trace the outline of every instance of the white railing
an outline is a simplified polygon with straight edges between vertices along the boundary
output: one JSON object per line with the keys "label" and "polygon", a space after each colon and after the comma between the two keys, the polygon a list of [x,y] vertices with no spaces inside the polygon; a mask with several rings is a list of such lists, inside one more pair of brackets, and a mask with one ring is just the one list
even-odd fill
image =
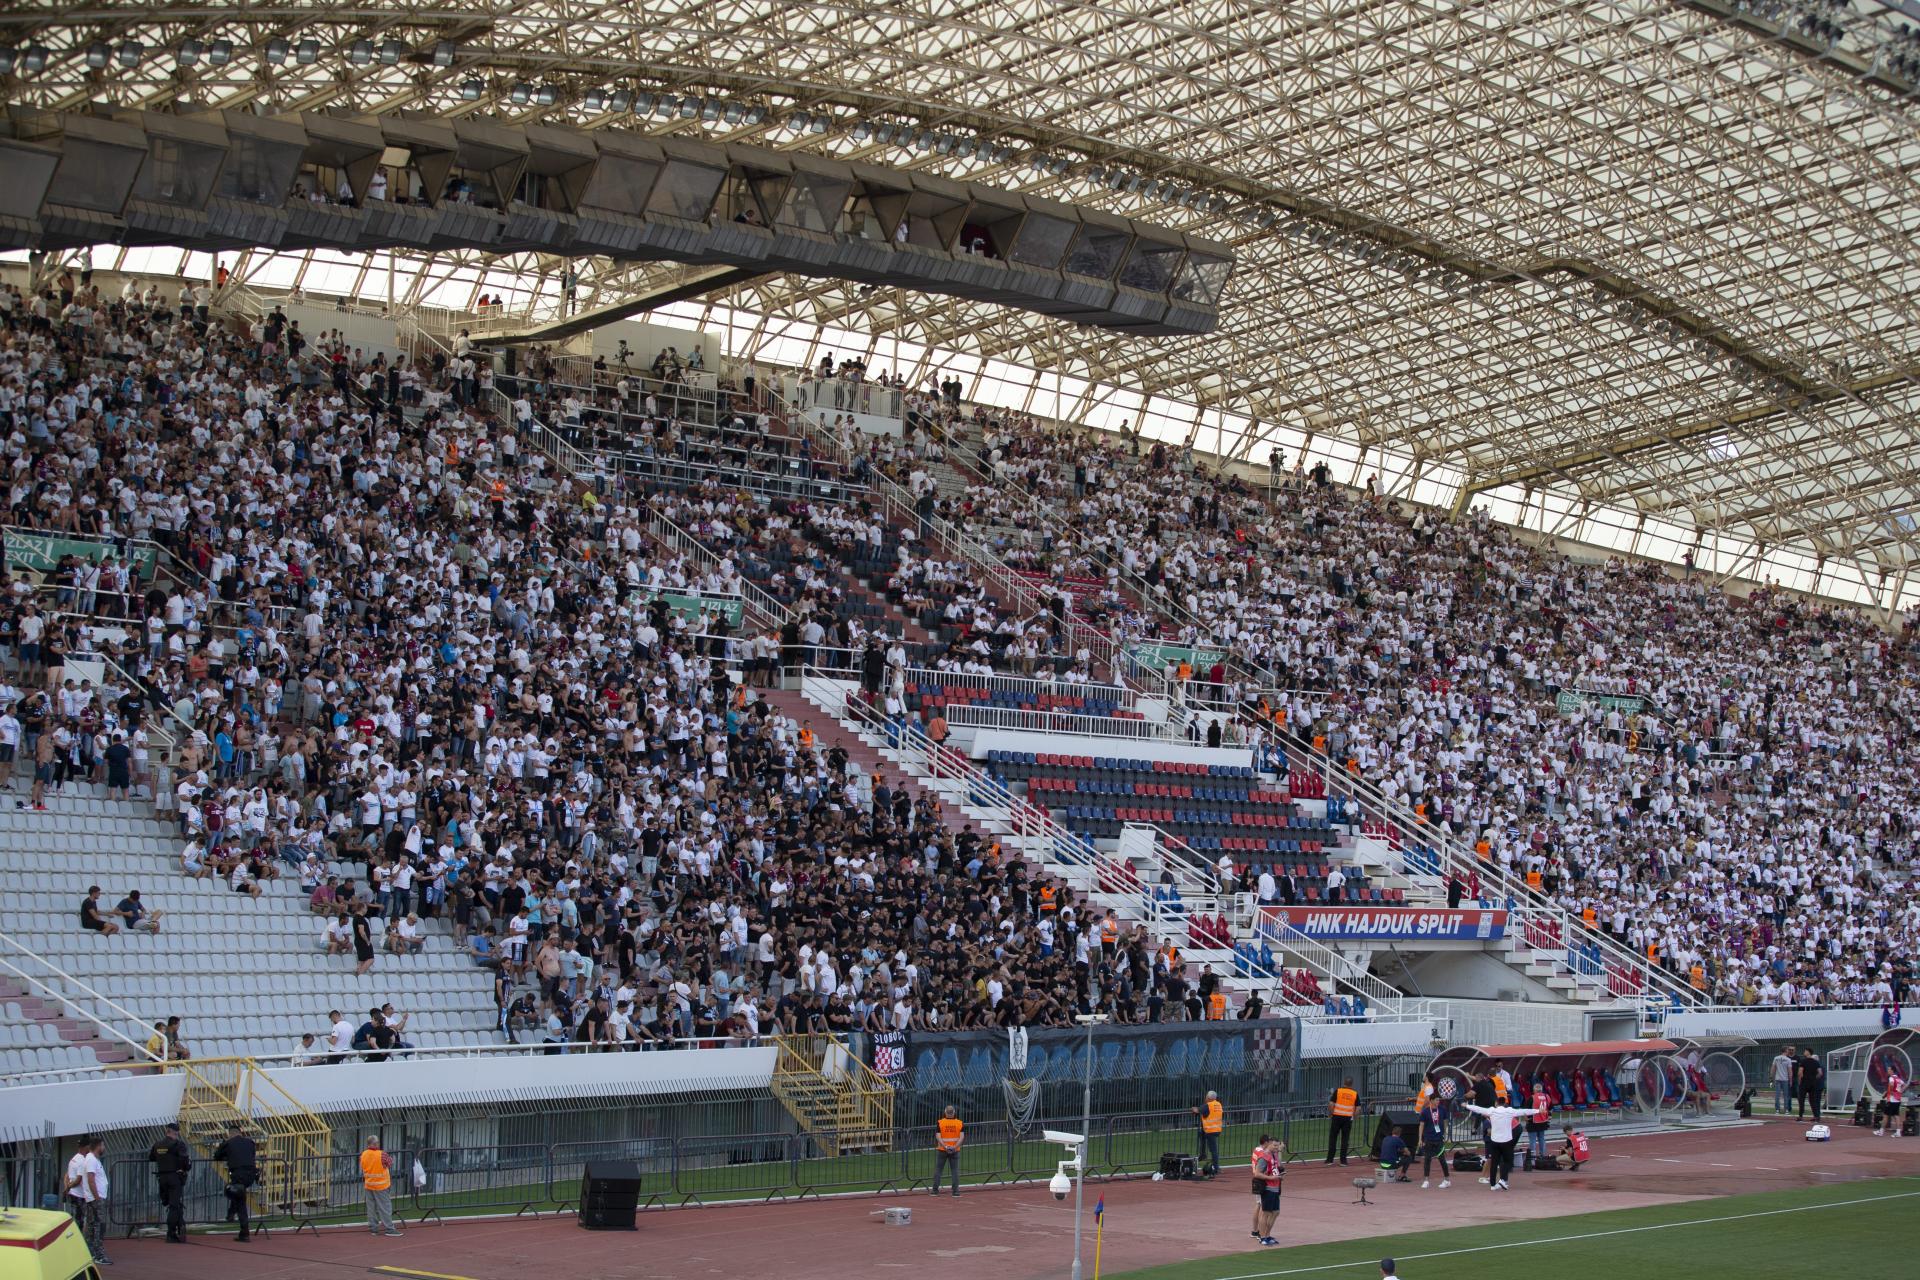
{"label": "white railing", "polygon": [[905,391],[862,380],[808,377],[804,376],[780,379],[780,395],[800,412],[852,413],[897,420],[902,420]]}
{"label": "white railing", "polygon": [[[1194,915],[1225,914],[1227,903],[1200,862],[1154,827],[1154,841],[1111,855],[1098,851],[1090,840],[1061,826],[1047,810],[1018,797],[961,753],[928,740],[911,718],[892,724],[844,683],[808,667],[802,674],[802,696],[834,716],[880,736],[924,784],[963,805],[988,814],[988,826],[1017,841],[1023,855],[1034,859],[1099,905],[1107,905],[1147,926],[1150,935],[1186,950],[1231,949],[1231,937],[1203,938],[1195,936]],[[1390,1008],[1400,1009],[1404,995],[1369,975],[1352,973],[1353,963],[1309,939],[1310,952],[1302,955],[1303,966],[1328,965],[1320,975],[1348,992]],[[1177,904],[1152,896],[1164,879],[1181,893]]]}
{"label": "white railing", "polygon": [[[648,533],[661,545],[708,568],[718,570],[725,560],[696,537],[657,511],[649,511]],[[739,574],[736,565],[734,571],[749,618],[756,626],[777,630],[791,618],[791,611],[774,597]]]}
{"label": "white railing", "polygon": [[1257,922],[1252,938],[1269,942],[1277,953],[1276,961],[1285,956],[1294,956],[1306,967],[1319,971],[1348,993],[1362,995],[1373,1005],[1386,1010],[1399,1011],[1407,999],[1404,993],[1372,975],[1362,961],[1334,949],[1276,918],[1262,918],[1255,912]]}
{"label": "white railing", "polygon": [[[559,1055],[616,1050],[592,1049],[569,1042],[553,1045],[535,1039],[514,1043],[450,1046],[415,1046],[386,1050],[350,1050],[335,1054],[332,1050],[266,1055],[249,1055],[251,1061],[270,1070],[295,1070],[352,1063],[364,1060],[374,1061],[483,1059],[546,1056],[557,1049]],[[141,1062],[130,1064],[87,1064],[41,1071],[4,1074],[0,1078],[9,1087],[40,1083],[73,1082],[75,1077],[94,1077],[105,1080],[168,1070],[166,1065],[146,1054],[140,1046]],[[652,1042],[645,1048],[619,1051],[658,1052],[703,1051],[715,1049],[761,1047],[771,1036],[738,1041],[717,1037],[675,1038],[666,1043]]]}
{"label": "white railing", "polygon": [[[0,955],[0,969],[15,976],[35,991],[67,1008],[77,1017],[93,1024],[104,1034],[127,1045],[137,1060],[158,1061],[146,1048],[144,1041],[133,1038],[98,1015],[98,1007],[110,1010],[144,1033],[150,1027],[146,1021],[96,990],[89,984],[60,968],[10,935],[0,931],[0,943],[11,949],[12,955]],[[51,975],[96,1003],[95,1008],[88,1008],[49,981],[46,975]]]}
{"label": "white railing", "polygon": [[[541,422],[536,418],[531,421],[528,437],[530,444],[572,477],[590,485],[594,482],[595,470],[592,459],[569,443],[554,430]],[[490,390],[490,404],[503,420],[510,423],[515,421],[511,402],[497,388]]]}
{"label": "white railing", "polygon": [[[1053,599],[1037,591],[1026,577],[1012,568],[987,543],[936,515],[922,519],[911,494],[875,468],[867,481],[890,523],[914,531],[928,543],[940,545],[946,554],[969,562],[984,585],[1015,611],[1030,616],[1050,615]],[[1110,672],[1115,678],[1154,696],[1165,696],[1164,682],[1158,672],[1144,672],[1125,659],[1109,634],[1069,614],[1067,632],[1073,644],[1086,647],[1096,664]],[[769,389],[769,396],[788,423],[797,423],[824,446],[827,456],[846,469],[853,467],[855,447]]]}
{"label": "white railing", "polygon": [[1481,883],[1481,899],[1494,905],[1528,909],[1557,922],[1560,936],[1599,944],[1604,975],[1591,976],[1576,972],[1563,952],[1557,964],[1571,977],[1602,982],[1610,995],[1629,996],[1656,989],[1680,997],[1684,1004],[1696,1003],[1700,995],[1603,931],[1585,930],[1576,916],[1532,893],[1522,880],[1493,860],[1481,860],[1438,824],[1421,817],[1402,801],[1390,796],[1369,780],[1346,769],[1290,729],[1268,723],[1264,727],[1285,749],[1289,771],[1317,775],[1325,782],[1327,793],[1359,800],[1365,816],[1396,828],[1400,842],[1415,841],[1433,849],[1441,875],[1458,874],[1463,882],[1477,875]]}
{"label": "white railing", "polygon": [[1078,683],[1040,677],[994,673],[986,674],[945,671],[936,668],[908,667],[905,672],[908,680],[923,686],[932,684],[1054,696],[1089,697],[1131,705],[1132,691],[1118,684],[1098,682]]}
{"label": "white railing", "polygon": [[1027,732],[1056,733],[1139,741],[1162,739],[1167,732],[1166,726],[1150,721],[1047,710],[1035,710],[954,703],[941,711],[951,727],[1000,728]]}

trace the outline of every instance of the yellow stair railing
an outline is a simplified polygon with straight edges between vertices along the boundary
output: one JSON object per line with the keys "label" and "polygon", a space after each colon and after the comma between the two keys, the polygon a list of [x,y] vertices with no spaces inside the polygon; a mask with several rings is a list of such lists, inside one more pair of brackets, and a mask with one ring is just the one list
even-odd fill
{"label": "yellow stair railing", "polygon": [[213,1058],[171,1062],[166,1067],[185,1075],[179,1118],[183,1137],[201,1160],[209,1160],[236,1120],[255,1139],[261,1176],[252,1193],[253,1209],[263,1216],[328,1202],[330,1191],[329,1160],[332,1142],[331,1127],[289,1094],[252,1058]]}
{"label": "yellow stair railing", "polygon": [[893,1138],[894,1088],[869,1068],[837,1036],[811,1035],[774,1037],[778,1052],[772,1080],[773,1093],[805,1132],[816,1135],[829,1156],[851,1149],[889,1150]]}

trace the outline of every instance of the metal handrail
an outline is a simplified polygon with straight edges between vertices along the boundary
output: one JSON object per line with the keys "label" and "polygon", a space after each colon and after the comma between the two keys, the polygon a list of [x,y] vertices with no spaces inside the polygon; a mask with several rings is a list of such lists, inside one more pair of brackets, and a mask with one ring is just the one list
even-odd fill
{"label": "metal handrail", "polygon": [[[51,985],[29,973],[5,957],[0,957],[0,967],[59,1002],[109,1035],[127,1044],[147,1063],[165,1061],[148,1051],[144,1042],[134,1040]],[[118,1013],[136,1026],[147,1027],[146,1021],[94,989],[91,985],[60,968],[7,933],[0,931],[0,940],[94,1000]]]}
{"label": "metal handrail", "polygon": [[1119,702],[1129,699],[1133,691],[1122,685],[1104,682],[1079,683],[1048,678],[997,673],[984,674],[944,671],[934,668],[909,666],[904,673],[910,682],[1018,692],[1030,692],[1052,695],[1064,694],[1080,697],[1106,697]]}
{"label": "metal handrail", "polygon": [[[1540,899],[1496,862],[1484,861],[1462,847],[1452,835],[1429,820],[1425,820],[1358,773],[1350,772],[1288,728],[1269,722],[1261,726],[1287,749],[1289,770],[1302,760],[1325,781],[1329,795],[1337,793],[1358,796],[1369,813],[1386,819],[1399,828],[1403,840],[1412,836],[1432,845],[1445,871],[1480,876],[1484,890],[1490,884],[1498,897],[1559,917],[1564,936],[1577,937],[1593,933],[1582,929],[1577,918],[1556,904]],[[1691,1005],[1698,994],[1610,937],[1599,933],[1592,938],[1613,961],[1617,970],[1637,978],[1647,988],[1659,988]],[[1575,979],[1585,976],[1566,966]]]}
{"label": "metal handrail", "polygon": [[[686,555],[698,562],[711,567],[720,565],[723,558],[693,535],[657,510],[648,509],[648,532],[663,547]],[[740,584],[740,594],[750,613],[758,615],[757,625],[777,630],[793,617],[791,610],[784,604],[735,570]]]}
{"label": "metal handrail", "polygon": [[[922,767],[915,771],[927,786],[957,794],[976,808],[1005,810],[1006,817],[988,823],[1007,827],[1005,834],[1020,842],[1020,849],[1087,894],[1090,900],[1113,906],[1146,924],[1150,934],[1189,950],[1193,915],[1203,906],[1216,903],[1217,887],[1209,896],[1183,888],[1202,884],[1193,862],[1174,856],[1165,833],[1150,827],[1156,838],[1148,853],[1147,882],[1129,860],[1099,853],[1087,839],[1062,827],[1045,809],[1021,798],[979,769],[966,755],[928,740],[915,722],[891,726],[878,711],[844,692],[844,685],[807,666],[802,673],[802,694],[832,714],[890,738],[895,749],[910,760],[917,755]],[[1183,909],[1175,913],[1150,895],[1153,886],[1163,872],[1182,890]],[[1396,1007],[1404,997],[1395,991],[1388,998]],[[1325,975],[1337,983],[1343,979],[1336,971]],[[1110,888],[1111,883],[1132,888]]]}
{"label": "metal handrail", "polygon": [[1276,950],[1283,950],[1301,958],[1309,968],[1320,967],[1337,985],[1347,987],[1350,993],[1364,995],[1369,1002],[1397,1013],[1410,999],[1404,993],[1375,977],[1354,960],[1314,939],[1282,920],[1276,918],[1261,920],[1257,934],[1274,940]]}
{"label": "metal handrail", "polygon": [[[881,504],[890,521],[907,528],[924,530],[928,542],[938,541],[951,553],[967,561],[1004,600],[1030,615],[1043,615],[1051,611],[1052,601],[1042,596],[1023,575],[1014,570],[985,542],[940,516],[921,517],[910,493],[875,468],[868,479],[868,486],[881,497]],[[802,429],[822,442],[834,461],[851,469],[855,456],[850,444],[804,412],[796,410],[777,390],[766,388],[769,400],[778,405],[787,423],[797,421]],[[1069,633],[1076,642],[1084,643],[1096,662],[1104,666],[1118,680],[1126,680],[1140,671],[1128,672],[1112,636],[1083,621],[1069,618]],[[1165,690],[1154,687],[1159,673],[1149,673],[1152,678],[1140,681],[1142,692],[1165,697]]]}
{"label": "metal handrail", "polygon": [[1143,719],[1129,719],[1073,712],[956,704],[943,709],[942,713],[952,727],[1001,728],[1026,732],[1056,733],[1137,741],[1165,739],[1169,734],[1166,725]]}

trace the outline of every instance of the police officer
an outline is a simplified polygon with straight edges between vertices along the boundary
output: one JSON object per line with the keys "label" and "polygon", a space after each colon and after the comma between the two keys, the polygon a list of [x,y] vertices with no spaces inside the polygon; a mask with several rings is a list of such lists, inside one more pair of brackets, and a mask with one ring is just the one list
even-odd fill
{"label": "police officer", "polygon": [[227,1221],[238,1221],[239,1228],[236,1240],[241,1243],[250,1241],[250,1190],[259,1180],[258,1158],[255,1140],[246,1134],[242,1123],[236,1119],[229,1126],[227,1137],[214,1151],[213,1158],[226,1166]]}
{"label": "police officer", "polygon": [[190,1152],[180,1135],[180,1125],[169,1122],[164,1128],[164,1134],[150,1148],[148,1157],[157,1180],[161,1203],[167,1207],[167,1241],[177,1243],[186,1243],[184,1216],[184,1192],[192,1161]]}

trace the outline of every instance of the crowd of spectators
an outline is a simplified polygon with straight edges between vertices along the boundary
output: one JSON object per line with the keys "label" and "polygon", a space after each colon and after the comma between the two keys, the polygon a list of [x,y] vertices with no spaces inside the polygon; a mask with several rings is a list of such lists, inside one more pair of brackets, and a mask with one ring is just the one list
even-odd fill
{"label": "crowd of spectators", "polygon": [[[1196,699],[1228,701],[1310,743],[1537,892],[1727,1003],[1877,1002],[1905,991],[1920,923],[1914,852],[1920,782],[1909,756],[1920,711],[1914,619],[1891,632],[1859,610],[1808,601],[1769,586],[1737,595],[1696,574],[1613,558],[1596,563],[1540,548],[1478,511],[1457,523],[1333,484],[1325,464],[1252,477],[1212,474],[1184,450],[986,411],[948,411],[944,429],[965,434],[985,483],[970,489],[956,514],[1010,539],[1004,553],[1064,579],[1105,582],[1109,606],[1158,615],[1162,639],[1226,653],[1226,661],[1183,672]],[[1035,535],[1016,532],[1038,505],[1058,518]]]}
{"label": "crowd of spectators", "polygon": [[[182,869],[252,893],[275,874],[295,875],[345,935],[326,944],[366,970],[441,918],[502,974],[502,1028],[551,1030],[532,993],[593,1038],[620,1012],[640,1036],[755,1033],[764,1026],[1058,1020],[1089,998],[1082,915],[1039,911],[1034,886],[977,834],[948,830],[923,798],[860,774],[728,676],[729,655],[766,683],[769,664],[829,649],[879,653],[896,687],[906,645],[849,608],[849,564],[882,560],[890,601],[959,635],[931,660],[956,669],[1088,671],[1057,617],[1010,618],[960,563],[937,558],[868,505],[771,501],[712,481],[652,492],[582,483],[521,439],[535,409],[523,379],[503,415],[458,357],[419,368],[304,337],[276,315],[237,330],[151,289],[109,297],[71,277],[30,297],[0,289],[0,399],[14,523],[117,543],[151,537],[191,573],[165,583],[131,581],[129,557],[71,558],[37,583],[10,576],[0,631],[22,675],[0,729],[54,786],[73,776],[146,777],[149,715],[178,730]],[[1904,996],[1920,913],[1914,878],[1914,632],[1767,588],[1736,596],[1691,573],[1553,554],[1479,514],[1454,522],[1334,485],[1324,466],[1258,480],[1212,474],[1186,451],[964,408],[946,385],[916,402],[925,439],[967,446],[985,483],[932,509],[996,534],[1034,572],[1094,587],[1070,605],[1116,632],[1225,651],[1226,662],[1189,676],[1208,698],[1249,707],[1379,786],[1485,860],[1728,1003],[1876,1002]],[[790,634],[730,635],[719,615],[676,612],[660,591],[727,593],[775,557],[770,583],[796,607]],[[1098,989],[1140,1006],[1180,979],[1141,945]],[[60,658],[80,645],[112,656],[125,675],[96,690],[65,679]],[[657,512],[719,554],[701,565],[662,550],[644,532]],[[878,461],[905,484],[932,459],[910,447]],[[1015,541],[1033,500],[1058,513],[1042,535]]]}
{"label": "crowd of spectators", "polygon": [[[969,827],[945,821],[928,793],[866,771],[731,677],[725,657],[741,644],[648,589],[728,590],[727,527],[751,544],[777,523],[714,488],[606,497],[524,445],[512,415],[493,415],[453,361],[421,368],[422,395],[400,395],[395,363],[329,343],[301,344],[278,313],[237,328],[159,294],[103,298],[82,278],[70,304],[96,309],[97,324],[74,325],[61,307],[7,306],[0,332],[0,417],[25,523],[90,535],[126,559],[136,536],[159,544],[162,573],[125,593],[127,616],[90,619],[82,643],[111,662],[115,686],[59,704],[108,735],[168,732],[182,876],[217,877],[253,897],[274,879],[297,879],[316,917],[315,949],[376,983],[407,951],[457,945],[495,975],[499,1030],[508,1037],[632,1047],[810,1029],[1060,1024],[1100,999],[1120,1018],[1179,1016],[1191,1003],[1184,965],[1137,933],[1112,950],[1088,943],[1093,918],[1082,903]],[[49,586],[24,582],[5,609],[28,708],[67,696],[45,646],[30,652],[22,628]],[[697,528],[723,558],[699,567],[640,535],[655,509]],[[59,729],[20,717],[23,750],[65,749]],[[841,589],[822,562],[792,570],[823,603]],[[81,527],[58,522],[69,507],[94,513]]]}

